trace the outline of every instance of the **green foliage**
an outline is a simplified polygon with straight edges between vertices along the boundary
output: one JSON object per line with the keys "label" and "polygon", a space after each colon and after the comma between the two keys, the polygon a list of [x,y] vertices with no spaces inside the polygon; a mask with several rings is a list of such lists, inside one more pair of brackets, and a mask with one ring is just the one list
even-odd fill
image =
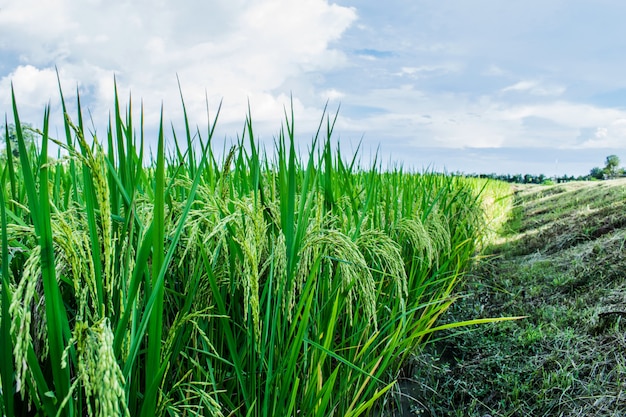
{"label": "green foliage", "polygon": [[600,180],[603,179],[604,179],[605,171],[602,169],[598,167],[595,167],[590,170],[590,174],[589,174],[591,178]]}
{"label": "green foliage", "polygon": [[610,155],[606,157],[605,166],[604,171],[605,169],[605,171],[609,177],[614,177],[617,175],[619,167],[620,161],[619,157],[616,155]]}
{"label": "green foliage", "polygon": [[[30,147],[23,128],[15,131],[20,164],[2,163],[2,298],[0,330],[3,364],[0,370],[3,392],[0,414],[15,415],[28,408],[47,415],[300,415],[304,416],[361,415],[382,405],[411,353],[434,331],[484,320],[438,325],[438,319],[454,301],[453,291],[477,252],[485,225],[483,193],[493,184],[451,176],[365,169],[331,151],[331,137],[336,116],[323,118],[309,153],[302,161],[297,151],[293,112],[288,112],[277,140],[273,160],[264,159],[253,132],[250,113],[241,140],[220,160],[210,148],[217,115],[205,135],[193,131],[185,118],[185,139],[179,142],[174,131],[173,156],[168,157],[162,123],[155,162],[143,162],[144,137],[141,121],[136,134],[131,105],[123,113],[115,91],[115,113],[104,140],[86,137],[79,97],[76,116],[65,115],[63,141],[48,136],[49,114],[44,115],[40,149]],[[68,152],[68,159],[49,160],[46,149],[51,140]],[[14,99],[14,126],[22,126]]]}
{"label": "green foliage", "polygon": [[[5,119],[5,124],[0,132],[0,146],[2,149],[0,152],[0,161],[6,161],[9,154],[16,160],[20,157],[18,146],[18,140],[16,126],[14,123],[8,123]],[[21,123],[21,133],[27,150],[36,144],[37,134],[30,123]]]}
{"label": "green foliage", "polygon": [[606,157],[605,164],[604,168],[595,167],[591,169],[590,174],[589,173],[590,178],[600,180],[609,178],[615,178],[624,175],[624,169],[619,167],[620,161],[619,157],[616,155],[610,155]]}
{"label": "green foliage", "polygon": [[624,170],[619,168],[620,160],[617,155],[610,155],[606,157],[604,170],[603,170],[607,177],[614,178],[618,176],[623,174]]}

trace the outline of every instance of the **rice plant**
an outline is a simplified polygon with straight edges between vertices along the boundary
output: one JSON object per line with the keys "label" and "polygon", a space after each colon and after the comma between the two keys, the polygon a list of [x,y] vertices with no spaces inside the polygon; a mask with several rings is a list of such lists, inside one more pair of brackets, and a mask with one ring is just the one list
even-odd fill
{"label": "rice plant", "polygon": [[[2,231],[0,344],[2,397],[0,411],[4,415],[125,415],[358,416],[377,408],[388,394],[408,356],[435,330],[485,321],[481,320],[439,326],[436,321],[454,300],[454,288],[476,254],[485,223],[481,191],[464,178],[381,169],[375,161],[369,169],[333,150],[332,133],[336,116],[325,114],[307,155],[298,153],[293,111],[287,113],[271,156],[258,146],[249,112],[241,138],[221,158],[213,151],[213,136],[219,109],[205,133],[192,129],[185,112],[184,135],[167,138],[161,121],[154,160],[144,160],[143,111],[138,126],[133,119],[132,101],[122,110],[116,89],[113,115],[104,138],[87,135],[79,97],[76,114],[69,115],[60,89],[65,138],[52,138],[48,131],[50,112],[45,109],[37,147],[27,147],[15,98],[12,111],[20,159],[14,159],[6,127],[6,159],[1,163],[0,199]],[[50,158],[47,149],[51,141],[65,150],[66,157]]]}

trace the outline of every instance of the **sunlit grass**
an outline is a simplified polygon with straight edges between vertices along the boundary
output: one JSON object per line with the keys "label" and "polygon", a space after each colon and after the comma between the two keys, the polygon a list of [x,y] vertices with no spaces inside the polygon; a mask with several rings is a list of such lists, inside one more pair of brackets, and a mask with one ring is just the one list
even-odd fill
{"label": "sunlit grass", "polygon": [[[418,358],[413,377],[420,382],[414,396],[428,399],[425,406],[432,415],[484,416],[488,415],[571,415],[600,416],[619,415],[626,405],[624,397],[625,329],[623,315],[626,259],[624,252],[626,238],[624,209],[625,181],[621,179],[598,182],[574,182],[549,186],[541,185],[516,185],[514,198],[516,210],[502,236],[484,252],[489,255],[472,270],[462,291],[466,293],[445,316],[448,321],[469,316],[526,315],[527,319],[494,326],[480,326],[469,332],[440,333],[441,339],[427,347],[426,354]],[[436,393],[422,387],[437,387]]]}
{"label": "sunlit grass", "polygon": [[[451,176],[362,167],[331,149],[335,117],[324,117],[308,154],[303,157],[296,151],[293,113],[288,112],[270,159],[256,141],[249,114],[242,139],[219,159],[211,147],[217,114],[206,135],[193,131],[185,116],[185,139],[169,139],[169,155],[162,121],[155,161],[144,162],[143,116],[136,127],[130,103],[124,116],[116,92],[115,112],[105,138],[87,137],[79,101],[77,115],[65,115],[65,138],[58,140],[48,134],[49,114],[46,109],[40,134],[41,146],[28,149],[21,130],[17,102],[13,106],[20,160],[12,160],[9,139],[1,176],[2,264],[1,378],[3,395],[0,410],[6,415],[23,415],[29,408],[45,415],[259,415],[344,416],[365,414],[389,393],[407,357],[438,327],[437,319],[453,303],[455,286],[476,254],[485,225],[483,194],[491,185]],[[70,155],[62,159],[48,158],[47,146],[53,140]]]}

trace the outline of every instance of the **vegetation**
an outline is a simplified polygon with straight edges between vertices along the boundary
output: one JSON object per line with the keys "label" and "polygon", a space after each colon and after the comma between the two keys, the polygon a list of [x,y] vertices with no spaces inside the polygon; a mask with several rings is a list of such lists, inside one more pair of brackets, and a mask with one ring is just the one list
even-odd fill
{"label": "vegetation", "polygon": [[[65,138],[58,140],[49,136],[49,110],[45,111],[36,146],[30,148],[13,98],[14,143],[8,122],[5,131],[7,159],[0,166],[1,275],[0,328],[0,415],[76,415],[351,416],[374,410],[395,412],[397,379],[414,350],[436,331],[488,320],[440,323],[439,318],[454,302],[453,291],[474,259],[485,224],[483,206],[498,207],[501,201],[492,182],[433,174],[412,174],[399,169],[389,172],[360,168],[357,155],[347,160],[330,148],[334,119],[326,115],[304,161],[296,149],[293,113],[287,113],[272,158],[257,146],[249,114],[242,138],[219,159],[211,148],[218,111],[205,133],[185,122],[183,133],[173,131],[168,149],[162,121],[155,161],[144,161],[143,116],[137,125],[130,104],[123,110],[116,95],[112,121],[104,138],[88,138],[79,99],[77,114],[64,120]],[[51,142],[65,149],[67,156],[53,160],[47,157]]]}
{"label": "vegetation", "polygon": [[415,404],[425,416],[619,416],[626,410],[625,384],[626,360],[625,303],[626,179],[597,182],[581,182],[549,186],[528,185],[515,187],[513,214],[497,241],[488,248],[489,256],[476,265],[462,291],[465,295],[444,316],[444,320],[461,320],[465,317],[484,317],[506,315],[527,315],[525,320],[476,327],[470,332],[447,332],[415,358],[413,372],[409,373],[412,395],[422,401]]}
{"label": "vegetation", "polygon": [[498,174],[494,173],[488,174],[475,174],[470,176],[480,178],[489,179],[518,184],[537,184],[550,185],[575,181],[582,181],[612,179],[622,177],[626,175],[624,168],[620,168],[620,158],[616,155],[610,155],[606,157],[604,168],[595,167],[591,169],[588,175],[580,175],[576,177],[572,175],[565,175],[548,177],[543,174],[536,175],[528,174]]}
{"label": "vegetation", "polygon": [[[0,134],[0,144],[5,144],[10,141],[9,146],[6,146],[0,150],[0,161],[6,164],[7,156],[7,149],[11,149],[10,153],[13,159],[19,159],[19,154],[18,145],[15,125],[13,124],[6,123]],[[21,130],[26,149],[29,149],[36,144],[36,135],[35,131],[30,124],[22,123]]]}
{"label": "vegetation", "polygon": [[616,155],[610,155],[606,157],[605,163],[605,167],[602,169],[595,166],[590,172],[590,177],[596,179],[610,179],[625,175],[624,169],[619,167],[620,163],[620,158]]}

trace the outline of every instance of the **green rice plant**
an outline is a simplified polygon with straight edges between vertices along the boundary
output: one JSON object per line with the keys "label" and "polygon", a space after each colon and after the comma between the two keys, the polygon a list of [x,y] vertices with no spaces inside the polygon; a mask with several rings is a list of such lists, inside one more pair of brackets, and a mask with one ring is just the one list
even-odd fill
{"label": "green rice plant", "polygon": [[[19,160],[1,167],[2,289],[0,325],[2,358],[2,413],[22,416],[28,408],[44,415],[246,415],[357,416],[380,410],[408,357],[436,330],[482,321],[438,325],[438,319],[454,301],[454,289],[479,250],[485,218],[482,205],[484,190],[466,179],[438,174],[380,170],[375,158],[371,168],[360,167],[357,154],[346,160],[332,149],[332,132],[338,115],[324,115],[307,154],[298,151],[293,109],[287,110],[270,159],[257,142],[249,109],[241,137],[219,157],[213,150],[213,136],[219,110],[205,134],[191,128],[183,99],[184,135],[173,129],[168,140],[161,115],[155,160],[144,161],[143,110],[138,124],[133,121],[132,99],[123,111],[115,88],[114,110],[103,142],[94,134],[87,138],[79,96],[74,123],[61,92],[65,138],[61,140],[48,136],[49,112],[45,111],[40,147],[28,149],[18,127]],[[54,159],[47,155],[51,140],[68,154]],[[21,127],[16,102],[13,98],[13,123]]]}
{"label": "green rice plant", "polygon": [[[38,243],[37,249],[34,253],[40,261],[39,266],[26,269],[27,274],[22,280],[31,283],[40,275],[43,286],[43,297],[47,335],[44,344],[45,357],[49,356],[50,365],[55,391],[37,392],[38,400],[50,403],[45,397],[57,402],[69,395],[70,385],[69,369],[62,367],[62,358],[69,335],[69,326],[67,314],[57,282],[51,225],[50,204],[48,193],[49,184],[47,158],[49,111],[45,110],[43,125],[41,155],[36,176],[30,169],[30,165],[15,101],[13,95],[13,111],[16,124],[16,132],[24,178],[31,220]],[[28,372],[32,378],[33,370],[37,365],[23,359],[16,363],[19,382],[25,384],[24,374]],[[27,358],[30,346],[25,343],[28,338],[25,333],[21,332],[22,336],[15,345],[14,353],[17,358]],[[28,324],[28,318],[24,316],[22,324],[19,320],[13,323],[12,331]],[[16,311],[20,299],[16,297],[11,301],[10,310]],[[63,414],[73,414],[73,404],[70,403]],[[25,293],[32,296],[32,290]]]}
{"label": "green rice plant", "polygon": [[[0,374],[0,388],[2,392],[2,399],[0,403],[0,411],[4,415],[9,415],[13,413],[14,408],[13,389],[15,376],[14,375],[13,346],[10,329],[9,314],[9,307],[11,304],[11,284],[9,278],[10,273],[9,264],[9,252],[7,228],[6,207],[5,209],[6,199],[3,187],[0,191],[0,205],[1,249],[1,257],[2,278],[1,287],[0,336],[2,341],[0,343],[0,354],[1,360],[0,367],[3,371]],[[11,175],[15,174],[9,169],[2,170],[2,184],[6,183],[7,171]],[[8,143],[8,128],[6,136]],[[7,145],[7,149],[10,149],[10,145]]]}

